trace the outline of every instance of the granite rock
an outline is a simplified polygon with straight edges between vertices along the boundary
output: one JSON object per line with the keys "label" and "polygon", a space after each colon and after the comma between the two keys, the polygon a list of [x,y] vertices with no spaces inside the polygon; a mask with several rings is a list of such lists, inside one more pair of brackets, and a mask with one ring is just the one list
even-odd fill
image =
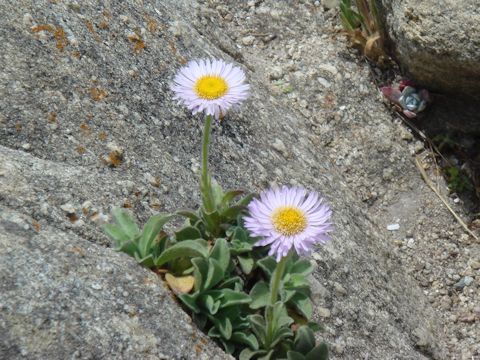
{"label": "granite rock", "polygon": [[[217,56],[244,66],[252,88],[251,98],[214,127],[211,162],[216,177],[225,187],[258,190],[273,184],[298,184],[320,191],[333,208],[336,227],[332,242],[317,251],[318,264],[314,277],[327,288],[327,294],[335,294],[335,282],[349,291],[325,300],[336,326],[317,336],[342,344],[341,359],[376,358],[444,358],[443,339],[434,312],[416,283],[405,272],[376,223],[368,215],[363,204],[329,160],[324,147],[311,139],[311,129],[296,113],[276,100],[227,37],[221,41],[195,19],[197,12],[208,18],[211,14],[194,1],[110,1],[102,5],[94,1],[39,1],[34,3],[22,1],[0,3],[0,36],[4,50],[0,56],[0,199],[4,216],[2,238],[2,286],[9,290],[0,292],[2,331],[0,357],[19,357],[26,351],[34,358],[64,359],[68,348],[82,358],[101,356],[107,358],[158,357],[196,359],[195,341],[189,336],[194,331],[177,305],[167,297],[157,278],[125,256],[113,252],[99,225],[108,219],[111,207],[120,206],[131,208],[142,222],[155,212],[195,206],[198,201],[198,160],[202,118],[191,114],[173,101],[169,86],[174,70],[193,57]],[[28,346],[28,334],[43,334],[38,357]],[[226,356],[209,341],[205,341],[204,356]],[[125,292],[134,311],[118,306],[118,296]],[[432,341],[417,345],[419,331]],[[25,219],[18,229],[11,217]],[[83,256],[67,250],[79,247]],[[18,320],[26,313],[29,321]],[[23,144],[31,144],[27,152]]]}

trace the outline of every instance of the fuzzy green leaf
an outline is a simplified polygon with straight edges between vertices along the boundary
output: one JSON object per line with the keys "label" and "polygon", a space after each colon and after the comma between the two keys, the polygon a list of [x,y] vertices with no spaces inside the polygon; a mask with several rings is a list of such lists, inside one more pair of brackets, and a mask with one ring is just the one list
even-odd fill
{"label": "fuzzy green leaf", "polygon": [[221,207],[224,208],[228,207],[228,206],[234,198],[244,193],[244,191],[240,190],[231,190],[224,193],[221,203]]}
{"label": "fuzzy green leaf", "polygon": [[146,256],[150,253],[152,244],[157,236],[160,232],[165,224],[174,216],[163,214],[159,214],[153,216],[148,220],[143,229],[138,245],[141,256]]}
{"label": "fuzzy green leaf", "polygon": [[246,207],[248,205],[255,195],[256,194],[250,193],[246,195],[236,203],[237,206]]}
{"label": "fuzzy green leaf", "polygon": [[252,270],[254,265],[254,261],[251,257],[247,256],[240,256],[240,254],[237,258],[239,262],[240,266],[242,270],[246,275],[250,274]]}
{"label": "fuzzy green leaf", "polygon": [[119,247],[124,243],[128,241],[132,240],[121,228],[113,224],[104,224],[103,229],[108,236],[115,242],[115,246],[118,248]]}
{"label": "fuzzy green leaf", "polygon": [[204,281],[202,289],[205,290],[212,288],[214,286],[223,279],[225,273],[222,269],[221,265],[217,260],[213,258],[209,258],[208,261],[208,270],[207,275]]}
{"label": "fuzzy green leaf", "polygon": [[214,324],[224,339],[228,340],[231,338],[232,334],[232,325],[230,319],[222,314],[218,314],[215,316],[208,315],[208,317]]}
{"label": "fuzzy green leaf", "polygon": [[313,269],[313,266],[309,260],[301,259],[299,259],[294,263],[289,271],[291,273],[300,274],[304,276],[307,276],[312,273]]}
{"label": "fuzzy green leaf", "polygon": [[131,239],[135,238],[139,233],[140,231],[137,225],[133,219],[130,215],[126,210],[119,208],[115,208],[112,212],[114,218],[119,226],[126,235]]}
{"label": "fuzzy green leaf", "polygon": [[183,303],[191,310],[195,313],[200,313],[200,309],[196,302],[198,297],[198,293],[194,293],[196,294],[181,294],[178,296]]}
{"label": "fuzzy green leaf", "polygon": [[199,257],[197,256],[206,257],[208,254],[208,245],[206,241],[201,239],[195,240],[187,240],[174,244],[168,248],[156,259],[155,264],[156,266],[160,266],[170,261],[180,257]]}
{"label": "fuzzy green leaf", "polygon": [[266,326],[264,318],[260,315],[257,314],[248,316],[248,319],[251,325],[252,330],[256,336],[260,343],[260,344],[265,345],[266,335]]}
{"label": "fuzzy green leaf", "polygon": [[270,293],[269,289],[268,284],[262,281],[256,283],[252,289],[251,288],[250,294],[252,301],[250,304],[250,308],[253,309],[258,309],[266,306],[269,302]]}
{"label": "fuzzy green leaf", "polygon": [[328,345],[324,342],[317,346],[306,355],[305,360],[328,360],[329,356]]}
{"label": "fuzzy green leaf", "polygon": [[293,305],[295,309],[307,319],[311,319],[313,311],[312,306],[311,300],[306,295],[297,292],[288,303]]}
{"label": "fuzzy green leaf", "polygon": [[235,305],[248,304],[249,304],[252,300],[250,296],[243,292],[239,292],[229,289],[225,289],[221,290],[224,295],[222,301],[221,308],[224,308]]}
{"label": "fuzzy green leaf", "polygon": [[315,339],[313,331],[307,326],[301,326],[296,332],[294,343],[295,350],[303,354],[309,353],[315,346]]}
{"label": "fuzzy green leaf", "polygon": [[257,264],[265,273],[269,278],[271,277],[277,265],[277,263],[273,257],[268,256],[258,261]]}
{"label": "fuzzy green leaf", "polygon": [[231,340],[238,343],[244,344],[248,346],[252,349],[254,350],[258,350],[259,346],[258,342],[256,338],[253,334],[248,334],[248,335],[243,332],[234,332],[232,335]]}
{"label": "fuzzy green leaf", "polygon": [[236,284],[240,284],[243,289],[243,281],[239,276],[235,276],[233,277],[228,278],[217,287],[221,289],[227,288],[234,289],[235,289],[236,285]]}
{"label": "fuzzy green leaf", "polygon": [[196,228],[192,226],[187,226],[174,233],[176,241],[193,240],[202,238],[200,231]]}
{"label": "fuzzy green leaf", "polygon": [[180,210],[176,212],[176,214],[180,215],[190,220],[191,224],[193,224],[197,223],[200,219],[197,213],[191,210]]}
{"label": "fuzzy green leaf", "polygon": [[132,241],[128,241],[118,246],[115,250],[124,252],[125,253],[133,257],[135,257],[135,254],[138,253],[138,249],[137,245],[133,242]]}
{"label": "fuzzy green leaf", "polygon": [[208,295],[206,295],[204,299],[204,303],[206,307],[211,315],[215,315],[218,311],[220,307],[221,303],[220,301],[215,301],[212,296]]}
{"label": "fuzzy green leaf", "polygon": [[220,239],[216,239],[215,243],[212,249],[210,254],[210,258],[217,260],[220,265],[223,272],[226,272],[230,262],[230,252],[226,240],[222,238],[218,238]]}
{"label": "fuzzy green leaf", "polygon": [[244,348],[246,349],[243,349],[239,356],[239,360],[250,360],[254,358],[256,356],[258,356],[266,354],[268,352],[265,350],[253,350],[249,348]]}
{"label": "fuzzy green leaf", "polygon": [[194,273],[193,271],[195,281],[194,286],[195,291],[199,291],[203,290],[204,286],[203,284],[207,276],[208,270],[208,263],[205,257],[197,257],[197,258],[193,258],[191,261],[194,268]]}
{"label": "fuzzy green leaf", "polygon": [[305,358],[303,354],[295,351],[288,351],[287,354],[287,360],[305,360]]}

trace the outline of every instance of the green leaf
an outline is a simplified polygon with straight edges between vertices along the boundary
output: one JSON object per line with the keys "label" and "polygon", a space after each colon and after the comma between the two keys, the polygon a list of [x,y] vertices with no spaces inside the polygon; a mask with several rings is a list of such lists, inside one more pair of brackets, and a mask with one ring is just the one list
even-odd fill
{"label": "green leaf", "polygon": [[271,348],[275,347],[278,344],[288,338],[293,336],[293,334],[292,330],[288,327],[280,327],[282,328],[278,328],[274,336],[274,340],[271,342],[270,347]]}
{"label": "green leaf", "polygon": [[117,251],[121,251],[133,257],[135,257],[135,254],[138,253],[138,249],[137,245],[133,242],[131,241],[127,241],[115,249]]}
{"label": "green leaf", "polygon": [[321,325],[315,322],[309,321],[307,324],[307,326],[315,332],[322,331],[324,331],[324,327]]}
{"label": "green leaf", "polygon": [[212,296],[208,295],[207,294],[204,298],[204,303],[206,307],[211,315],[215,315],[218,311],[220,307],[221,302],[219,301],[215,301]]}
{"label": "green leaf", "polygon": [[135,257],[138,263],[148,268],[150,268],[154,266],[154,260],[152,254],[147,255],[146,257],[140,258],[138,254],[139,253],[135,253]]}
{"label": "green leaf", "polygon": [[239,360],[250,360],[256,356],[258,356],[266,354],[268,352],[265,350],[255,350],[257,351],[248,348],[244,348],[246,349],[243,349],[239,356]]}
{"label": "green leaf", "polygon": [[289,302],[289,304],[292,304],[297,311],[301,314],[307,319],[311,319],[313,311],[312,306],[311,300],[305,295],[297,292],[292,298]]}
{"label": "green leaf", "polygon": [[159,214],[153,216],[148,220],[143,229],[138,245],[141,256],[146,256],[149,254],[151,245],[166,223],[174,216],[171,215]]}
{"label": "green leaf", "polygon": [[248,304],[249,304],[252,300],[250,296],[243,292],[239,292],[229,289],[225,289],[221,290],[224,295],[222,301],[221,308],[224,308],[235,305]]}
{"label": "green leaf", "polygon": [[103,227],[104,232],[111,238],[114,240],[116,248],[117,247],[119,247],[124,243],[128,241],[132,240],[121,228],[115,225],[111,224],[104,224]]}
{"label": "green leaf", "polygon": [[258,358],[258,360],[271,360],[274,352],[274,350],[270,350],[267,354],[263,356]]}
{"label": "green leaf", "polygon": [[217,260],[220,265],[223,272],[226,272],[230,262],[230,252],[226,240],[222,238],[218,238],[220,239],[216,239],[215,243],[212,249],[210,254],[210,258]]}
{"label": "green leaf", "polygon": [[225,193],[221,201],[221,207],[223,208],[227,207],[230,203],[235,197],[240,195],[244,193],[244,191],[240,190],[230,190]]}
{"label": "green leaf", "polygon": [[306,277],[307,276],[313,272],[313,266],[310,261],[303,259],[299,259],[299,260],[295,262],[289,271],[291,273],[300,274]]}
{"label": "green leaf", "polygon": [[305,360],[305,356],[300,353],[295,351],[288,351],[287,354],[287,360]]}
{"label": "green leaf", "polygon": [[243,288],[243,281],[239,276],[236,276],[228,278],[217,287],[221,289],[227,288],[234,289],[236,284],[240,284]]}
{"label": "green leaf", "polygon": [[214,235],[215,232],[221,219],[219,214],[218,211],[208,212],[206,212],[203,208],[202,211],[202,217],[204,221],[206,229],[208,230],[208,232]]}
{"label": "green leaf", "polygon": [[223,190],[216,180],[213,178],[211,178],[211,191],[215,206],[218,209],[221,205],[224,194]]}
{"label": "green leaf", "polygon": [[194,277],[195,281],[194,286],[195,291],[199,291],[203,290],[204,286],[203,284],[207,276],[208,270],[208,264],[207,260],[203,257],[196,257],[198,258],[193,258],[191,261],[194,268]]}
{"label": "green leaf", "polygon": [[156,259],[155,264],[156,266],[160,266],[174,259],[181,257],[199,257],[197,256],[206,257],[208,254],[208,243],[204,240],[199,239],[195,240],[187,240],[174,244],[168,248]]}
{"label": "green leaf", "polygon": [[223,278],[225,274],[220,264],[216,259],[212,258],[208,258],[208,272],[203,284],[203,290],[206,290],[211,288],[220,282]]}
{"label": "green leaf", "polygon": [[195,294],[181,294],[178,296],[183,303],[191,310],[195,313],[200,313],[200,309],[196,302],[199,294],[197,293],[193,293]]}
{"label": "green leaf", "polygon": [[180,210],[175,213],[177,214],[184,217],[189,219],[193,225],[194,224],[197,223],[200,219],[200,218],[197,214],[197,213],[192,210]]}
{"label": "green leaf", "polygon": [[224,348],[224,350],[226,353],[231,354],[235,351],[235,346],[232,342],[228,341],[223,340],[225,339],[220,338],[220,342],[221,342]]}
{"label": "green leaf", "polygon": [[315,346],[315,339],[313,331],[307,326],[300,326],[296,332],[294,343],[295,352],[296,350],[302,354],[306,354],[310,352]]}
{"label": "green leaf", "polygon": [[242,270],[246,275],[250,274],[252,270],[254,265],[254,261],[251,257],[247,256],[238,256],[237,258],[239,262],[240,266]]}
{"label": "green leaf", "polygon": [[135,238],[140,233],[138,226],[130,215],[125,209],[117,208],[112,211],[113,216],[120,227],[125,234],[131,239]]}
{"label": "green leaf", "polygon": [[236,203],[237,206],[246,207],[248,205],[255,195],[256,194],[250,193],[246,195]]}
{"label": "green leaf", "polygon": [[192,226],[187,226],[174,233],[175,234],[175,238],[177,241],[192,240],[198,239],[202,238],[200,231],[196,228]]}
{"label": "green leaf", "polygon": [[262,281],[256,283],[250,292],[250,297],[252,298],[252,302],[250,304],[250,308],[253,309],[258,309],[266,306],[269,302],[270,293],[269,289],[268,284]]}
{"label": "green leaf", "polygon": [[329,356],[329,353],[327,344],[323,342],[318,346],[317,346],[306,355],[305,360],[328,360]]}
{"label": "green leaf", "polygon": [[268,256],[258,261],[257,264],[265,273],[268,277],[271,277],[277,265],[277,264],[274,258],[270,256]]}
{"label": "green leaf", "polygon": [[241,214],[245,207],[241,206],[234,205],[234,206],[229,207],[222,212],[221,215],[223,217],[227,219],[227,221],[235,220],[239,214]]}
{"label": "green leaf", "polygon": [[259,346],[258,342],[256,338],[253,334],[248,334],[248,335],[243,332],[235,332],[232,334],[231,341],[233,341],[239,343],[244,344],[248,346],[252,349],[254,350],[258,350]]}
{"label": "green leaf", "polygon": [[217,328],[224,339],[228,340],[231,338],[232,334],[232,326],[231,322],[229,318],[223,315],[219,314],[216,315],[218,316],[214,316],[208,315],[208,317],[214,324],[216,328]]}
{"label": "green leaf", "polygon": [[251,325],[252,330],[256,336],[260,343],[260,344],[265,345],[266,337],[266,326],[264,318],[260,315],[256,314],[254,315],[250,315],[249,314],[248,319]]}

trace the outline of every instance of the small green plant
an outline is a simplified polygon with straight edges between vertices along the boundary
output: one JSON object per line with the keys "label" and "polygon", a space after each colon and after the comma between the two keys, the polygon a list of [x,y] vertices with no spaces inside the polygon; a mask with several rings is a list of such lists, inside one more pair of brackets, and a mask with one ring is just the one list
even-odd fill
{"label": "small green plant", "polygon": [[340,0],[340,18],[347,35],[351,42],[353,47],[357,48],[369,59],[375,62],[379,65],[383,65],[388,58],[384,49],[384,41],[381,31],[377,8],[374,0],[355,0],[355,5],[354,7],[351,0]]}
{"label": "small green plant", "polygon": [[[165,276],[165,280],[190,314],[198,327],[223,346],[226,352],[244,360],[295,359],[320,360],[329,359],[326,344],[316,346],[313,331],[321,328],[311,322],[312,310],[309,285],[306,279],[313,269],[309,261],[298,258],[291,236],[296,236],[300,252],[306,253],[318,239],[327,241],[326,233],[330,230],[330,210],[315,193],[309,194],[300,189],[282,189],[276,196],[274,192],[259,194],[261,199],[279,196],[278,211],[274,214],[258,216],[252,209],[267,209],[251,195],[238,190],[225,192],[208,172],[208,148],[213,116],[219,118],[227,102],[216,107],[207,107],[202,142],[200,187],[202,202],[197,210],[182,210],[172,214],[161,214],[151,217],[141,231],[130,215],[123,209],[113,210],[114,224],[105,225],[104,230],[113,239],[116,250],[126,252],[141,264]],[[199,103],[186,95],[194,93],[205,101],[212,101],[226,96],[228,78],[212,75],[213,70],[226,69],[231,76],[232,67],[217,61],[204,60],[197,63],[188,65],[184,71],[189,73],[177,77],[178,92],[188,105]],[[280,242],[269,247],[262,243],[252,229],[266,230],[255,222],[260,221],[271,227],[274,219],[278,220],[278,231],[283,232],[275,240]],[[182,217],[184,225],[170,234],[163,227],[174,217]],[[311,219],[302,214],[304,210],[280,204],[292,200],[303,204]],[[183,89],[201,69],[207,74],[198,79],[191,89]],[[246,88],[237,81],[242,77],[239,72],[232,86],[238,88],[237,99]],[[189,66],[195,68],[195,74],[191,74]]]}
{"label": "small green plant", "polygon": [[461,193],[467,191],[473,191],[473,185],[468,176],[461,171],[458,167],[454,166],[449,166],[444,169],[448,185],[451,192]]}

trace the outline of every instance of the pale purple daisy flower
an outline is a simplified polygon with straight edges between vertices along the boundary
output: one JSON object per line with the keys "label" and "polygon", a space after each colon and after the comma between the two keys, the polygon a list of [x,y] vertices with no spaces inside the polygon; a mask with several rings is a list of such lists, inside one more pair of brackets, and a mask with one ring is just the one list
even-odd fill
{"label": "pale purple daisy flower", "polygon": [[304,188],[282,186],[284,187],[266,190],[260,193],[259,199],[254,199],[248,204],[249,215],[244,218],[245,226],[253,237],[261,237],[255,246],[262,246],[271,245],[269,255],[275,256],[278,263],[293,247],[300,256],[310,253],[315,243],[325,243],[330,239],[328,234],[332,229],[332,223],[330,222],[331,212],[330,208],[316,192],[307,192]]}
{"label": "pale purple daisy flower", "polygon": [[175,94],[175,99],[177,99],[191,110],[195,114],[203,111],[207,115],[215,116],[217,120],[224,115],[231,106],[245,100],[249,94],[249,85],[244,83],[245,79],[245,73],[239,68],[220,60],[201,59],[190,61],[186,66],[181,68],[175,76],[171,87]]}

